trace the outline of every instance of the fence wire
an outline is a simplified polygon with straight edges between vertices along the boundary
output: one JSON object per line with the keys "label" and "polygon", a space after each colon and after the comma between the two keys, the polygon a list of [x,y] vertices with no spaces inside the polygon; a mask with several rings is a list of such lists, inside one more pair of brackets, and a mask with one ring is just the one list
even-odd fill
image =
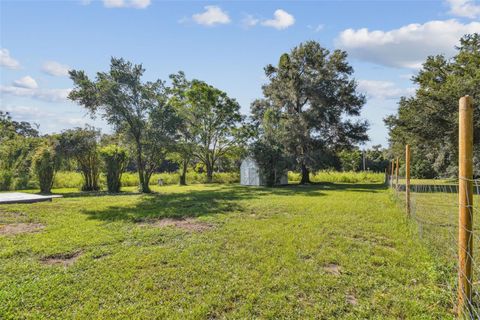
{"label": "fence wire", "polygon": [[[410,214],[408,218],[413,221],[421,238],[426,244],[437,261],[442,275],[440,285],[446,290],[452,312],[457,313],[458,295],[462,296],[466,306],[464,316],[471,319],[480,319],[480,221],[475,225],[474,216],[480,214],[480,180],[467,180],[473,183],[473,198],[468,207],[468,213],[473,222],[472,230],[466,230],[472,245],[472,250],[463,247],[459,248],[459,181],[436,179],[420,180],[412,179],[410,183]],[[471,259],[473,275],[468,281],[471,286],[471,295],[459,289],[458,278],[463,272],[459,267],[459,253],[461,249]],[[401,177],[390,176],[387,181],[393,190],[397,200],[404,209],[406,206],[406,197],[405,178]]]}

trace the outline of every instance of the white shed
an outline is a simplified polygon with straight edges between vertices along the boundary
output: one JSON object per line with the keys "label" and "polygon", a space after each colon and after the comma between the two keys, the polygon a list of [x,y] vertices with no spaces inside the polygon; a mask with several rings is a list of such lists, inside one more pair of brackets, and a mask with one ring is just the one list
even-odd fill
{"label": "white shed", "polygon": [[[246,157],[242,162],[240,168],[240,181],[241,185],[246,185],[259,186],[266,185],[265,179],[260,172],[259,166],[255,160],[251,157]],[[288,184],[288,175],[285,170],[280,177],[278,185],[284,185]]]}

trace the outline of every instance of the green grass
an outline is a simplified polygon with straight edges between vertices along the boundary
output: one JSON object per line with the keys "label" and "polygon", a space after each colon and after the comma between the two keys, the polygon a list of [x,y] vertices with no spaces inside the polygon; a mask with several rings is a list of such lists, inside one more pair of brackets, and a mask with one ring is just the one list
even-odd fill
{"label": "green grass", "polygon": [[[249,188],[236,185],[203,185],[154,187],[156,194],[140,195],[132,192],[135,188],[126,188],[123,195],[82,194],[70,189],[54,190],[65,194],[65,198],[31,205],[5,205],[0,208],[2,222],[38,222],[47,226],[40,233],[0,236],[0,319],[34,318],[56,319],[148,319],[277,318],[307,319],[443,319],[452,317],[450,302],[444,288],[439,286],[441,273],[430,253],[417,236],[415,230],[404,218],[404,214],[392,200],[391,193],[380,184],[323,184],[305,187],[297,186],[278,188]],[[203,232],[191,232],[173,227],[145,226],[145,222],[168,217],[191,217],[213,225],[213,229]],[[50,255],[81,252],[76,262],[69,267],[41,264],[42,259]],[[333,264],[340,266],[340,275],[329,274],[324,267]],[[347,302],[347,295],[353,295],[357,301],[357,305]]]}
{"label": "green grass", "polygon": [[[442,274],[442,284],[450,294],[450,301],[455,302],[457,298],[456,286],[458,270],[458,183],[451,180],[424,179],[419,181],[412,181],[411,202],[411,220],[416,228],[419,236],[430,252]],[[472,304],[475,310],[471,318],[478,318],[480,313],[480,225],[476,217],[480,209],[480,199],[479,190],[475,186],[473,202],[474,225],[473,250],[473,293]],[[405,205],[405,193],[392,191],[399,205],[403,209]]]}

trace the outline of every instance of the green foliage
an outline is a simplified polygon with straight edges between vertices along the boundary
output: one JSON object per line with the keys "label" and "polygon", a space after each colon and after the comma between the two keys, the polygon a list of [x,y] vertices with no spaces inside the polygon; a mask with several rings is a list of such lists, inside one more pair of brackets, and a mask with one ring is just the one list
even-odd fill
{"label": "green foliage", "polygon": [[11,171],[9,170],[0,170],[0,191],[5,191],[10,190],[10,189],[12,186],[13,176]]}
{"label": "green foliage", "polygon": [[[369,171],[355,172],[341,172],[329,170],[320,171],[310,174],[310,180],[315,183],[379,183],[383,183],[385,179],[384,173],[377,173]],[[288,172],[288,179],[290,183],[299,183],[301,180],[301,174],[294,172]]]}
{"label": "green foliage", "polygon": [[117,145],[112,144],[104,147],[100,150],[100,154],[104,161],[106,172],[107,185],[108,191],[112,193],[116,193],[120,192],[121,186],[121,178],[127,164],[128,160],[128,153],[126,149],[121,147]]}
{"label": "green foliage", "polygon": [[4,113],[0,110],[0,170],[2,178],[0,181],[0,190],[19,189],[27,188],[31,179],[31,158],[34,151],[41,141],[38,137],[38,131],[32,127],[28,122],[17,122],[13,120],[8,113]]}
{"label": "green foliage", "polygon": [[175,139],[175,127],[177,120],[175,113],[167,104],[166,90],[162,81],[158,80],[154,82],[142,82],[142,77],[145,71],[141,64],[135,65],[123,59],[112,58],[109,72],[98,72],[95,81],[90,80],[84,71],[74,70],[70,71],[70,77],[74,83],[74,88],[69,95],[69,99],[82,105],[93,115],[100,113],[109,124],[113,125],[116,132],[124,134],[133,147],[133,152],[135,156],[141,190],[146,193],[150,192],[149,183],[150,177],[164,159],[170,145]]}
{"label": "green foliage", "polygon": [[98,153],[98,142],[100,131],[92,127],[87,127],[85,128],[77,128],[64,131],[58,137],[59,143],[58,150],[65,159],[73,159],[83,176],[84,180],[83,184],[81,188],[84,191],[95,191],[99,190],[99,185],[98,181],[100,172],[100,163]]}
{"label": "green foliage", "polygon": [[32,162],[33,164],[33,170],[37,176],[39,182],[40,192],[48,194],[51,193],[51,189],[53,185],[54,176],[58,163],[58,159],[55,148],[51,143],[48,142],[38,148],[33,156]]}
{"label": "green foliage", "polygon": [[[262,175],[267,186],[271,187],[280,183],[281,177],[288,168],[290,163],[279,140],[280,135],[283,134],[280,124],[280,113],[275,108],[267,107],[262,110],[263,114],[262,121],[258,121],[258,127],[256,128],[258,132],[258,138],[251,146],[251,153],[259,166],[261,175]],[[253,105],[257,106],[263,102],[256,100]]]}
{"label": "green foliage", "polygon": [[252,113],[255,120],[261,122],[265,111],[272,108],[276,109],[279,114],[279,127],[283,133],[277,138],[280,142],[287,157],[295,159],[296,163],[296,169],[302,172],[302,183],[309,183],[309,171],[327,167],[331,164],[336,152],[342,149],[351,148],[354,144],[368,140],[367,132],[368,124],[362,121],[353,121],[354,117],[359,116],[361,109],[365,102],[364,96],[356,92],[356,82],[352,79],[353,69],[348,63],[346,52],[339,50],[331,52],[324,48],[314,41],[308,41],[294,48],[287,54],[282,55],[278,66],[269,65],[265,67],[265,72],[270,82],[263,86],[263,93],[266,99],[255,102],[252,106]]}
{"label": "green foliage", "polygon": [[355,149],[353,150],[342,150],[342,151],[338,153],[343,171],[358,171],[362,163],[362,153],[359,149]]}
{"label": "green foliage", "polygon": [[[53,188],[77,188],[81,187],[83,179],[81,174],[77,172],[69,172],[60,171],[55,174],[55,176]],[[179,184],[180,175],[177,173],[154,173],[150,179],[151,187],[157,184],[159,179],[161,179],[165,185]],[[212,183],[227,184],[238,183],[240,179],[238,172],[224,172],[218,173],[214,172]],[[121,177],[121,187],[137,187],[139,184],[139,175],[132,172],[124,172]],[[205,173],[200,173],[192,171],[188,171],[186,177],[191,184],[200,184],[207,183],[208,179]],[[101,186],[107,186],[107,176],[102,174],[100,177],[99,182]]]}
{"label": "green foliage", "polygon": [[171,75],[172,86],[169,90],[170,94],[169,102],[177,111],[181,119],[179,127],[180,135],[180,141],[176,149],[181,155],[181,168],[183,176],[193,156],[204,164],[208,179],[212,182],[214,169],[217,163],[221,158],[229,155],[241,142],[241,132],[238,127],[241,123],[243,118],[240,112],[240,105],[224,92],[202,81],[196,79],[188,81],[182,71],[177,74]]}
{"label": "green foliage", "polygon": [[[390,141],[393,153],[403,159],[405,145],[410,143],[412,152],[412,168],[416,167],[421,168],[417,172],[423,176],[431,176],[442,177],[455,175],[458,159],[458,99],[466,94],[472,96],[476,105],[480,100],[480,33],[463,36],[457,49],[457,54],[451,59],[442,55],[428,57],[418,74],[413,77],[413,82],[418,88],[414,96],[409,98],[402,98],[399,103],[398,113],[385,119],[385,123],[389,128]],[[480,113],[474,112],[475,175],[480,174]],[[431,170],[425,169],[429,165]]]}

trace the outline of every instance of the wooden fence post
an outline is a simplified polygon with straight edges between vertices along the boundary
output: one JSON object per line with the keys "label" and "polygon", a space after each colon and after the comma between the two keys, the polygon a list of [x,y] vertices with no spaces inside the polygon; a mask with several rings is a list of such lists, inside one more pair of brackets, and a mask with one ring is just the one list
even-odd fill
{"label": "wooden fence post", "polygon": [[390,187],[393,188],[393,184],[394,178],[393,180],[394,174],[394,160],[391,160],[391,165],[390,180]]}
{"label": "wooden fence post", "polygon": [[410,216],[411,212],[410,199],[410,147],[407,143],[405,151],[405,185],[406,205],[406,212],[407,216]]}
{"label": "wooden fence post", "polygon": [[396,182],[395,185],[395,189],[398,190],[399,178],[399,159],[397,156],[396,160],[396,164],[395,177]]}
{"label": "wooden fence post", "polygon": [[459,318],[467,317],[470,315],[470,311],[472,292],[472,271],[473,249],[473,170],[473,99],[467,95],[459,99],[459,235],[458,254],[459,258],[458,283],[458,302],[457,309]]}

